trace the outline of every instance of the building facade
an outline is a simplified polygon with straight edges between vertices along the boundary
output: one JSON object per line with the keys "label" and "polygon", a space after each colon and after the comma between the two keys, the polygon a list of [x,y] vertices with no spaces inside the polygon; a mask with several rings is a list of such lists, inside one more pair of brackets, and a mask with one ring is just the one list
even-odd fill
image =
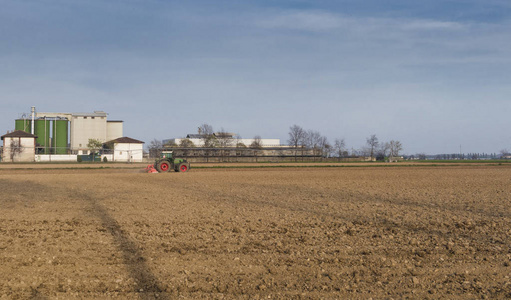
{"label": "building facade", "polygon": [[106,144],[111,144],[113,148],[112,157],[112,161],[117,162],[142,162],[143,158],[143,146],[144,142],[132,138],[126,137],[122,137],[110,141]]}
{"label": "building facade", "polygon": [[31,162],[35,161],[35,153],[36,139],[38,137],[34,135],[21,130],[17,130],[0,137],[3,142],[2,162]]}
{"label": "building facade", "polygon": [[[252,139],[236,138],[234,134],[214,133],[212,138],[217,139],[216,145],[217,143],[219,147],[223,143],[219,140],[223,140],[223,142],[228,147],[235,147],[241,144],[249,148],[257,139]],[[188,140],[192,143],[194,147],[204,147],[205,136],[198,134],[188,134],[186,138],[180,138],[166,139],[161,142],[165,145],[170,145],[174,144],[179,146],[184,140]],[[265,148],[272,147],[280,147],[280,139],[262,139],[262,138],[256,141],[259,142],[261,147]]]}

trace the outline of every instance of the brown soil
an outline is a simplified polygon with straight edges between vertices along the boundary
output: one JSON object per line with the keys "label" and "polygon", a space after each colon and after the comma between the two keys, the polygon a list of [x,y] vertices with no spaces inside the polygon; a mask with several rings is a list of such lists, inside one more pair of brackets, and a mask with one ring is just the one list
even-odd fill
{"label": "brown soil", "polygon": [[186,173],[147,174],[125,169],[95,170],[0,170],[0,298],[161,298],[307,298],[511,298],[511,166],[466,166],[461,167],[346,168],[196,169]]}

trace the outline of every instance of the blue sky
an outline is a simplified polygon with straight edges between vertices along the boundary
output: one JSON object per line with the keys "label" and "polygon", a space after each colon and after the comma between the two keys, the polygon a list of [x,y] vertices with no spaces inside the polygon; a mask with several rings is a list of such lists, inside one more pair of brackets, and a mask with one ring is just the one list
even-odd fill
{"label": "blue sky", "polygon": [[145,141],[185,136],[204,122],[251,139],[254,135],[286,141],[289,127],[294,124],[321,132],[331,140],[344,137],[349,147],[361,148],[370,134],[376,134],[381,141],[400,140],[406,153],[457,153],[461,144],[463,152],[498,152],[504,148],[511,149],[510,115],[511,27],[511,2],[502,0],[443,1],[375,0],[364,1],[290,0],[257,1],[67,0],[0,0],[0,100],[0,133],[14,128],[14,119],[34,105],[41,112],[75,112],[103,110],[109,113],[109,118],[125,120],[124,134]]}

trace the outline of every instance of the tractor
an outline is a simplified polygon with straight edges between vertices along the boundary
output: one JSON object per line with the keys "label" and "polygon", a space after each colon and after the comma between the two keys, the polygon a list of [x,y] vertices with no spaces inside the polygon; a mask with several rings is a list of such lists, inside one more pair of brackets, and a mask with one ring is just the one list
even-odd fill
{"label": "tractor", "polygon": [[160,158],[156,160],[154,165],[155,169],[159,172],[169,172],[173,169],[176,172],[187,172],[190,168],[190,164],[185,159],[179,158],[173,158],[173,151],[165,151],[161,153]]}

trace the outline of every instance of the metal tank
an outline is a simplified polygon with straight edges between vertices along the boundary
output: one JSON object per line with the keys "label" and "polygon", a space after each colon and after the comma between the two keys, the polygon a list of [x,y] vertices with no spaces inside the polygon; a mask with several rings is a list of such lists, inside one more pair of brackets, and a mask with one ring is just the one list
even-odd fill
{"label": "metal tank", "polygon": [[54,150],[53,153],[58,154],[67,154],[68,136],[68,120],[60,120],[58,119],[53,121],[53,123],[52,130],[53,128],[52,137],[53,135],[52,142],[52,146]]}
{"label": "metal tank", "polygon": [[15,122],[15,130],[20,130],[24,131],[28,133],[31,133],[31,120],[29,119],[16,119]]}
{"label": "metal tank", "polygon": [[39,144],[38,148],[43,150],[41,150],[40,154],[49,154],[50,140],[50,133],[51,125],[49,120],[43,119],[37,119],[35,120],[34,129],[35,133],[33,133],[37,136],[36,140],[36,143]]}

